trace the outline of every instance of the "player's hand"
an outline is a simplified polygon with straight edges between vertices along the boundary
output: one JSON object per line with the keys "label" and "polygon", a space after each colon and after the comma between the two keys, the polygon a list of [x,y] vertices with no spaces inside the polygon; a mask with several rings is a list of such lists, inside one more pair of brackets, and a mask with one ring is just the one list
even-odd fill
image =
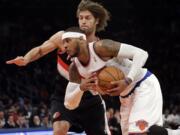
{"label": "player's hand", "polygon": [[23,56],[19,56],[14,59],[6,61],[6,64],[16,64],[18,66],[26,66],[28,64],[28,60],[26,60]]}
{"label": "player's hand", "polygon": [[96,84],[95,88],[93,90],[97,91],[99,94],[103,95],[107,95],[108,93],[104,90],[103,90]]}
{"label": "player's hand", "polygon": [[91,76],[91,77],[84,79],[81,81],[80,88],[82,91],[93,90],[94,90],[94,89],[96,86],[96,82],[97,78],[95,76]]}
{"label": "player's hand", "polygon": [[112,87],[114,88],[107,90],[108,95],[113,96],[119,96],[121,92],[122,92],[127,88],[129,84],[127,84],[127,82],[123,79],[124,80],[114,81],[110,83],[114,86]]}

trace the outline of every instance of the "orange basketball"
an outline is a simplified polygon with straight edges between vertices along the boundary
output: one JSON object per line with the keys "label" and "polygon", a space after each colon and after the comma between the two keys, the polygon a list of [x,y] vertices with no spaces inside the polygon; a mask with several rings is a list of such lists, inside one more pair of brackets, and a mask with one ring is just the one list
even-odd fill
{"label": "orange basketball", "polygon": [[110,66],[106,67],[100,70],[97,76],[98,80],[98,85],[102,91],[104,91],[108,89],[111,89],[112,87],[113,86],[109,83],[112,81],[116,81],[124,79],[125,76],[123,72],[118,68],[114,66]]}

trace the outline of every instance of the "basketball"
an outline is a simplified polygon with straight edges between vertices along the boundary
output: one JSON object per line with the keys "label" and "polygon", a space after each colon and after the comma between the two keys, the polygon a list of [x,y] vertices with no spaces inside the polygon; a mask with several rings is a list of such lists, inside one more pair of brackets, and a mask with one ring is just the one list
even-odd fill
{"label": "basketball", "polygon": [[112,87],[113,86],[109,83],[112,81],[116,81],[124,79],[125,76],[123,72],[118,68],[114,66],[110,66],[106,67],[100,70],[97,76],[98,80],[98,85],[102,91],[104,91],[108,89],[111,89]]}

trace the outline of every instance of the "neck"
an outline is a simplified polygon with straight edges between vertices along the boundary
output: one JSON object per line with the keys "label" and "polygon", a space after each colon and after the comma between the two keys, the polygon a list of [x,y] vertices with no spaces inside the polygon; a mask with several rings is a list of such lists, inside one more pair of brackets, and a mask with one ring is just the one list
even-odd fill
{"label": "neck", "polygon": [[93,42],[98,40],[98,39],[95,34],[95,32],[93,32],[91,33],[86,35],[87,37],[87,41],[88,43]]}
{"label": "neck", "polygon": [[78,57],[78,60],[84,65],[86,65],[89,61],[89,53],[88,44],[84,44],[86,45],[82,45],[80,51],[79,55],[80,54]]}

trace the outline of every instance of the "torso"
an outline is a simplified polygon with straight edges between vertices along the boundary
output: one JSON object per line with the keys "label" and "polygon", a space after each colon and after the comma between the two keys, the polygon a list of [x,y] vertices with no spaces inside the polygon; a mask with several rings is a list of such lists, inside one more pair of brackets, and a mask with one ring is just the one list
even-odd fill
{"label": "torso", "polygon": [[83,66],[79,60],[77,59],[79,58],[75,58],[74,61],[75,64],[79,73],[82,78],[88,78],[92,73],[97,71],[104,67],[106,65],[106,61],[102,60],[96,53],[94,50],[94,43],[89,43],[88,47],[90,56],[89,59],[89,63],[85,66]]}

